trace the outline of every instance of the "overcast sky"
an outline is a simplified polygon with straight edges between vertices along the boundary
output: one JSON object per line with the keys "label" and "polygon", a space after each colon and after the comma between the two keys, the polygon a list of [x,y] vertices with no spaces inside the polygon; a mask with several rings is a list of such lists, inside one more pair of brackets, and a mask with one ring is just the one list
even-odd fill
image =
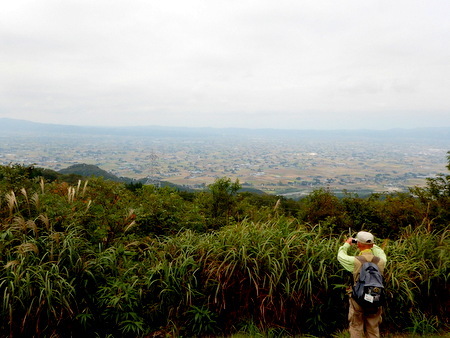
{"label": "overcast sky", "polygon": [[2,2],[0,14],[0,116],[48,123],[115,126],[148,125],[200,127],[234,127],[300,129],[411,128],[429,126],[450,126],[450,0],[295,0],[291,1],[245,0],[126,0],[15,0]]}

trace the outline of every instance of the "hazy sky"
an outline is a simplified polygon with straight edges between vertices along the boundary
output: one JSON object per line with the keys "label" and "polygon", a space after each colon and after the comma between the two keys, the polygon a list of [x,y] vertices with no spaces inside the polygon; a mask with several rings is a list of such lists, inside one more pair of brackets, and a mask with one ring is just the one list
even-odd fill
{"label": "hazy sky", "polygon": [[204,0],[15,0],[2,2],[0,14],[0,116],[50,123],[85,125],[142,125],[234,127],[308,129],[347,129],[362,128],[385,129],[396,127],[450,126],[450,0],[291,0],[228,0],[224,1]]}

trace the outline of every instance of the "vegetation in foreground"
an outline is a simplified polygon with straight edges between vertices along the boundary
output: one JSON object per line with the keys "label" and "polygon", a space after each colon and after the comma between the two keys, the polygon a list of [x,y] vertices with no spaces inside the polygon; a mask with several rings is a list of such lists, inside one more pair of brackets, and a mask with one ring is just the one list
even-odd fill
{"label": "vegetation in foreground", "polygon": [[345,289],[351,278],[336,261],[336,252],[349,231],[368,230],[375,233],[389,258],[385,280],[388,296],[382,329],[386,332],[438,335],[449,331],[448,307],[450,303],[448,283],[450,259],[450,175],[441,175],[428,180],[426,188],[412,188],[408,194],[378,194],[363,198],[349,194],[340,199],[324,189],[315,191],[299,202],[272,196],[239,192],[240,184],[227,178],[218,179],[207,191],[191,193],[150,186],[116,183],[93,177],[85,180],[75,176],[59,176],[38,168],[11,165],[0,167],[0,292],[2,296],[0,330],[2,336],[68,336],[105,337],[221,336],[245,334],[253,336],[345,336],[347,309]]}

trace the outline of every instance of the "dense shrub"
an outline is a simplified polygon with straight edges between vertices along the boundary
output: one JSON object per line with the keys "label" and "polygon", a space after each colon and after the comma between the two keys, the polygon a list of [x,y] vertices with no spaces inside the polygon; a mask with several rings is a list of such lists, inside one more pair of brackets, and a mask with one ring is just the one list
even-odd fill
{"label": "dense shrub", "polygon": [[416,189],[410,194],[375,195],[364,199],[349,194],[340,200],[325,190],[316,191],[302,201],[290,201],[273,196],[238,194],[238,184],[221,178],[209,190],[186,197],[172,189],[141,186],[131,189],[125,185],[94,178],[73,184],[57,181],[48,182],[38,177],[27,177],[21,167],[1,172],[11,174],[15,169],[25,187],[12,189],[13,175],[0,185],[0,292],[2,296],[0,330],[2,336],[108,336],[134,337],[150,335],[223,335],[235,332],[270,332],[287,335],[300,333],[327,336],[346,327],[347,302],[345,289],[352,277],[337,262],[336,253],[349,231],[373,230],[388,256],[386,279],[388,298],[383,326],[385,330],[418,332],[448,330],[450,255],[449,219],[442,209],[449,201],[446,192],[448,181],[433,182],[433,187]]}

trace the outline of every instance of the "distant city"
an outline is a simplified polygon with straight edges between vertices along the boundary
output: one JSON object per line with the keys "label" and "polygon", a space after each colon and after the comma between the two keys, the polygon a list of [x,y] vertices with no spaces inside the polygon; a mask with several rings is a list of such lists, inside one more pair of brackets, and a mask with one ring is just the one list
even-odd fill
{"label": "distant city", "polygon": [[363,194],[372,192],[405,191],[410,187],[424,185],[427,178],[446,172],[447,153],[450,149],[450,128],[377,131],[315,131],[191,128],[140,127],[132,128],[96,128],[48,125],[0,118],[0,164],[16,163],[52,169],[57,171],[78,163],[93,164],[117,176],[139,179],[147,178],[151,181],[162,180],[196,189],[200,189],[214,182],[215,178],[226,177],[239,180],[242,186],[261,190],[268,193],[297,197],[319,188],[325,188],[336,192],[349,191]]}

